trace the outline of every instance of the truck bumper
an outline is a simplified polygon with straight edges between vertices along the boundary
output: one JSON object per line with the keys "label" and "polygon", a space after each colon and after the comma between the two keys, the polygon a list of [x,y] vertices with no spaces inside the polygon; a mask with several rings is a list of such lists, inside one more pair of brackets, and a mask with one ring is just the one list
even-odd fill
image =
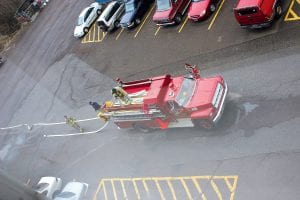
{"label": "truck bumper", "polygon": [[266,28],[272,25],[270,24],[272,23],[270,20],[269,22],[267,22],[260,24],[246,25],[241,25],[242,28],[257,29]]}
{"label": "truck bumper", "polygon": [[173,20],[172,22],[168,22],[162,23],[164,22],[158,22],[157,25],[159,26],[163,26],[174,25],[175,23]]}
{"label": "truck bumper", "polygon": [[225,91],[221,101],[220,107],[216,115],[213,119],[213,123],[216,124],[220,119],[223,113],[225,106],[227,96],[228,92],[228,88],[226,82],[225,83]]}

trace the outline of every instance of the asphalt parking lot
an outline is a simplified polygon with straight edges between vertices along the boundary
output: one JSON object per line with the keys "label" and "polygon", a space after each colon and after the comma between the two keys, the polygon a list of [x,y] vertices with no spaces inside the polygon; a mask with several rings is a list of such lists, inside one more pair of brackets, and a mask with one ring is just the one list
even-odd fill
{"label": "asphalt parking lot", "polygon": [[[33,127],[32,131],[24,127],[8,131],[1,131],[0,140],[0,166],[23,182],[32,185],[42,176],[50,175],[62,177],[64,182],[75,179],[89,184],[88,199],[184,199],[295,199],[300,195],[298,189],[300,178],[298,174],[299,164],[299,97],[299,19],[298,0],[286,1],[284,7],[285,12],[282,18],[269,29],[258,31],[249,31],[240,28],[233,17],[232,8],[235,1],[226,0],[220,2],[219,10],[209,19],[201,23],[193,23],[187,22],[175,27],[158,28],[151,20],[154,10],[149,9],[149,13],[138,28],[130,32],[120,29],[111,34],[104,35],[96,26],[92,27],[88,35],[81,40],[76,40],[72,34],[75,22],[79,12],[92,1],[53,1],[49,5],[9,51],[7,63],[0,69],[0,127],[12,126],[20,123],[61,122],[65,114],[81,119],[95,117],[95,112],[87,103],[92,100],[101,102],[110,97],[110,89],[114,84],[111,78],[120,77],[126,79],[139,78],[164,73],[178,74],[183,71],[182,66],[186,61],[197,64],[215,63],[207,66],[200,65],[201,73],[205,76],[220,74],[226,78],[231,91],[231,97],[224,113],[224,119],[217,130],[210,132],[188,129],[180,129],[161,131],[149,135],[128,131],[119,131],[111,122],[101,134],[80,137],[58,137],[48,138],[43,135],[73,133],[74,130],[66,126]],[[104,124],[96,120],[81,124],[87,131],[94,131]]]}
{"label": "asphalt parking lot", "polygon": [[[95,24],[91,29],[88,35],[83,38],[75,51],[80,56],[84,57],[90,65],[94,65],[96,70],[103,71],[113,77],[119,76],[118,71],[123,70],[122,77],[123,79],[142,69],[147,71],[155,66],[161,66],[181,60],[192,57],[196,55],[236,45],[275,33],[279,30],[298,25],[296,20],[292,24],[284,20],[285,15],[269,29],[261,31],[252,31],[241,29],[233,16],[233,9],[235,1],[229,0],[219,1],[219,6],[215,13],[208,19],[202,22],[196,23],[191,22],[184,19],[180,25],[171,27],[161,28],[157,26],[152,22],[152,18],[155,8],[151,7],[148,14],[147,13],[139,27],[131,31],[119,29],[112,33],[103,33]],[[296,6],[299,2],[295,1],[294,5],[289,6],[289,2],[285,2],[284,9],[288,15]],[[110,66],[104,66],[108,62]],[[103,62],[103,66],[98,64]]]}

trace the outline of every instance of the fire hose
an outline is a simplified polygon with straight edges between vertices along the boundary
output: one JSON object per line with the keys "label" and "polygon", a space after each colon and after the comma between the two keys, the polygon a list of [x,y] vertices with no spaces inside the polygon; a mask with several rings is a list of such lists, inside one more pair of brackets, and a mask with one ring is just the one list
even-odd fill
{"label": "fire hose", "polygon": [[[27,127],[28,130],[32,130],[33,127],[38,126],[47,126],[62,125],[67,124],[65,121],[63,122],[43,123],[39,123],[29,124],[27,123],[15,125],[14,126],[4,127],[0,128],[0,130],[4,130],[15,129],[21,127]],[[64,134],[60,134],[50,135],[44,134],[43,136],[47,138],[54,137],[62,137],[71,136],[84,135],[88,135],[98,133],[101,131],[108,125],[109,121],[105,121],[105,123],[101,128],[94,131],[82,132],[78,133]],[[99,117],[94,117],[96,118],[89,118],[85,119],[75,120],[75,122],[83,122],[95,120],[99,120]]]}

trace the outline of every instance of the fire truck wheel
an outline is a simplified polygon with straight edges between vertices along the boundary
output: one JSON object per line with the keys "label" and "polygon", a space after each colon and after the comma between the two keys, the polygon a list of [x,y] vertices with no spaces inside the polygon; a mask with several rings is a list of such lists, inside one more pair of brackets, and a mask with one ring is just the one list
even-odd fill
{"label": "fire truck wheel", "polygon": [[195,127],[199,128],[199,127],[204,129],[206,130],[210,130],[214,128],[214,125],[211,121],[207,120],[194,120]]}
{"label": "fire truck wheel", "polygon": [[152,129],[142,124],[133,124],[134,129],[140,132],[147,133],[153,132],[152,131]]}

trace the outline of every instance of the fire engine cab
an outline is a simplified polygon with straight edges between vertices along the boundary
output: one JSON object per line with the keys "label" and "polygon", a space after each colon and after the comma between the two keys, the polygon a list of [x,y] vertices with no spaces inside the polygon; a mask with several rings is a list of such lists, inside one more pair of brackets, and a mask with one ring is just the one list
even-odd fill
{"label": "fire engine cab", "polygon": [[185,68],[189,73],[186,75],[173,77],[169,74],[142,80],[127,82],[118,81],[119,86],[112,88],[112,95],[114,99],[103,104],[101,111],[98,116],[103,119],[107,120],[112,119],[119,128],[133,128],[143,132],[148,132],[154,129],[163,129],[179,127],[202,127],[206,129],[212,129],[217,123],[221,117],[223,112],[228,91],[227,85],[221,76],[205,78],[200,77],[198,68],[194,65],[190,65],[186,64]]}

